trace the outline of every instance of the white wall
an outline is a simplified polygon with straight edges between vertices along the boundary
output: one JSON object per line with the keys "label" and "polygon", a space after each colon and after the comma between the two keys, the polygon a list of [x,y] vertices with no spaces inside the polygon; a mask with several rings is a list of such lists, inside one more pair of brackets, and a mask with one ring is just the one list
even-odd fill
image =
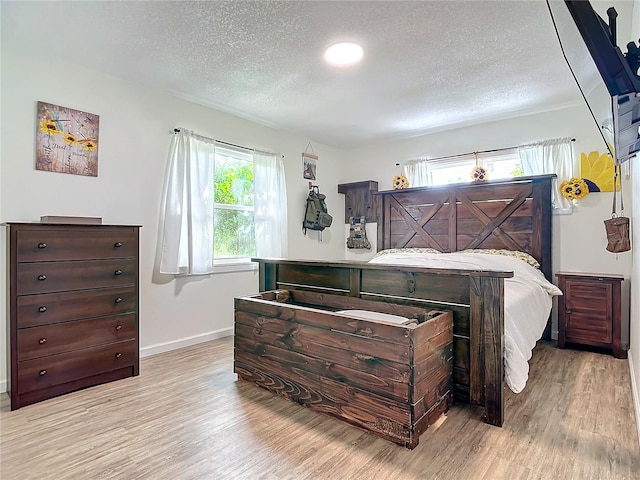
{"label": "white wall", "polygon": [[[635,415],[639,439],[640,437],[640,262],[637,255],[632,255],[632,264],[630,276],[631,280],[631,315],[630,340],[629,361],[632,385],[632,389],[635,408]],[[635,215],[631,222],[632,252],[637,252],[640,247],[640,215]],[[640,192],[640,158],[631,159],[632,179],[632,184],[635,192]],[[634,212],[640,212],[640,195],[634,195],[633,200]]]}
{"label": "white wall", "polygon": [[[302,177],[301,155],[310,140],[288,134],[168,95],[158,90],[85,69],[50,61],[31,52],[23,52],[3,41],[1,89],[0,221],[36,221],[45,214],[102,217],[105,224],[142,224],[140,255],[140,321],[142,354],[149,354],[230,333],[233,325],[233,297],[257,291],[257,274],[253,272],[232,273],[178,280],[153,275],[158,225],[159,208],[165,165],[173,128],[180,126],[232,143],[285,154],[289,210],[289,241],[291,258],[343,259],[344,241],[342,228],[325,230],[322,243],[318,243],[316,231],[303,236],[301,225],[308,184]],[[36,101],[43,101],[100,115],[99,173],[97,178],[39,171],[35,170]],[[326,195],[329,207],[336,212],[343,212],[343,196],[336,193],[344,152],[312,142],[315,153],[319,156],[317,182]],[[6,354],[6,310],[2,308],[0,323],[0,392],[7,377]],[[6,271],[5,231],[0,233],[0,270]],[[3,274],[0,293],[3,303],[7,293]]]}
{"label": "white wall", "polygon": [[[631,272],[631,315],[630,342],[629,361],[635,410],[635,416],[640,440],[640,282],[640,261],[637,256],[633,254]],[[631,225],[632,243],[632,251],[637,252],[640,247],[640,195],[636,194],[633,198],[633,211],[638,212],[632,219]],[[640,0],[634,0],[633,5],[633,19],[631,32],[635,32],[635,35],[631,34],[626,39],[632,39],[637,42],[637,34],[640,30]],[[633,192],[640,192],[640,158],[630,160],[631,166],[632,188]]]}

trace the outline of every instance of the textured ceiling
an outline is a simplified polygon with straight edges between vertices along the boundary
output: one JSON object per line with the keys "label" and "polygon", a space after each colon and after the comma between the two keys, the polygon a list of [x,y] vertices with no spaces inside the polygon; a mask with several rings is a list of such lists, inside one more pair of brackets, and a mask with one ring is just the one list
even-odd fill
{"label": "textured ceiling", "polygon": [[[552,109],[578,102],[579,94],[563,60],[545,1],[258,1],[194,1],[18,2],[0,1],[2,17],[2,42],[15,42],[25,49],[41,50],[47,44],[47,54],[116,76],[154,86],[187,99],[265,124],[304,135],[312,140],[339,147],[353,147],[375,139],[404,137]],[[337,41],[356,41],[364,47],[364,61],[356,67],[339,69],[327,66],[322,59],[324,48]]]}

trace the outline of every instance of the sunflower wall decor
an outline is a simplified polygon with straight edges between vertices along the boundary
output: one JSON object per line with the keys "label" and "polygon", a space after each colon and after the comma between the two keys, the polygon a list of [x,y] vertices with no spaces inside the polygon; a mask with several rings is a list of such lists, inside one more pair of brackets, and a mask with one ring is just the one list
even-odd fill
{"label": "sunflower wall decor", "polygon": [[474,181],[483,181],[488,180],[489,176],[488,175],[488,171],[484,167],[477,165],[472,169],[471,174],[471,179]]}
{"label": "sunflower wall decor", "polygon": [[99,116],[65,107],[42,102],[37,102],[36,169],[55,172],[97,177],[98,173],[98,150]]}
{"label": "sunflower wall decor", "polygon": [[396,175],[393,179],[392,184],[392,188],[395,190],[407,188],[409,187],[409,183],[407,177],[403,175]]}
{"label": "sunflower wall decor", "polygon": [[589,192],[612,192],[614,187],[614,171],[615,163],[612,157],[608,152],[602,153],[595,151],[587,153],[581,152],[580,169],[580,174],[582,178],[589,187]]}
{"label": "sunflower wall decor", "polygon": [[586,196],[589,192],[589,188],[586,182],[581,178],[574,177],[568,180],[563,181],[559,188],[561,192],[564,197],[571,201],[578,200]]}

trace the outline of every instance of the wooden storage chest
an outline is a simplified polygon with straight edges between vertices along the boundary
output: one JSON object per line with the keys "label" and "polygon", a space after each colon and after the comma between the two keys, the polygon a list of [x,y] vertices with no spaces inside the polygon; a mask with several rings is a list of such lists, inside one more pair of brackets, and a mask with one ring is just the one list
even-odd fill
{"label": "wooden storage chest", "polygon": [[[317,411],[334,416],[386,439],[409,448],[415,448],[421,433],[447,410],[452,400],[452,314],[408,305],[398,305],[344,296],[293,290],[277,290],[235,299],[234,371],[239,377]],[[414,323],[405,325],[362,319],[336,310],[358,309],[397,315],[415,319]]]}
{"label": "wooden storage chest", "polygon": [[138,276],[139,226],[78,225],[31,223],[9,223],[8,254],[8,297],[9,309],[8,364],[10,368],[9,392],[12,410],[58,395],[82,388],[139,374],[138,301]]}

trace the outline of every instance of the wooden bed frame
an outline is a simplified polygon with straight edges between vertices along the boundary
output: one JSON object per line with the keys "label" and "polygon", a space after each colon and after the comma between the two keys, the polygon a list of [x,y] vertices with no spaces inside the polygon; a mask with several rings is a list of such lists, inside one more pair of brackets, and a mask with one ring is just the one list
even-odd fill
{"label": "wooden bed frame", "polygon": [[[321,292],[405,305],[417,305],[453,312],[453,379],[454,401],[483,405],[485,422],[502,427],[504,415],[503,389],[504,385],[504,278],[513,277],[513,272],[476,270],[450,270],[371,264],[361,262],[276,259],[254,258],[259,264],[259,291],[282,289]],[[546,278],[551,280],[551,187],[555,174],[532,177],[520,177],[507,181],[494,181],[378,192],[376,182],[361,182],[339,185],[338,191],[345,194],[345,221],[350,216],[365,215],[368,222],[378,221],[378,249],[431,247],[447,253],[466,249],[495,248],[524,251],[537,259]]]}

